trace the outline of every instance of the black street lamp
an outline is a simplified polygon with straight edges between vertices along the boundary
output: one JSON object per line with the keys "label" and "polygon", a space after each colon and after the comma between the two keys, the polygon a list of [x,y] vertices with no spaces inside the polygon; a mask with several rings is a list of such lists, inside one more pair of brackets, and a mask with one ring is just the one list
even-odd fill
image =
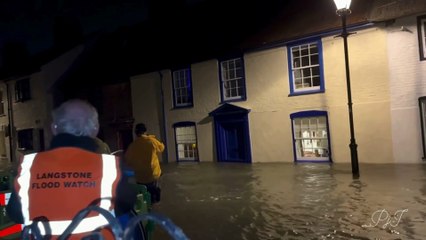
{"label": "black street lamp", "polygon": [[349,65],[348,52],[348,48],[347,37],[351,34],[347,32],[346,23],[346,18],[351,12],[349,8],[350,6],[351,0],[334,0],[337,8],[336,12],[338,16],[340,16],[342,20],[342,32],[340,36],[343,38],[344,42],[345,66],[346,70],[347,94],[348,100],[349,122],[350,126],[350,144],[349,144],[351,155],[352,172],[354,177],[359,177],[359,170],[358,161],[357,146],[355,138],[353,117],[352,102],[351,92],[350,77]]}

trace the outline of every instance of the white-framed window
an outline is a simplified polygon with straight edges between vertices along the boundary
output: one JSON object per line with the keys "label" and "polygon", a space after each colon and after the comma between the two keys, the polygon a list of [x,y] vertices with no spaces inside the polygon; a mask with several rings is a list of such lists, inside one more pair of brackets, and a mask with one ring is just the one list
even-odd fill
{"label": "white-framed window", "polygon": [[195,123],[191,122],[181,122],[174,124],[175,134],[176,145],[177,161],[199,161],[198,154],[197,139],[196,128]]}
{"label": "white-framed window", "polygon": [[292,122],[295,161],[331,161],[329,141],[328,119],[326,111],[305,111],[303,112],[294,113],[290,115]]}
{"label": "white-framed window", "polygon": [[422,61],[426,60],[426,15],[422,15],[417,17],[417,25],[419,44],[419,48],[420,60]]}
{"label": "white-framed window", "polygon": [[288,48],[290,80],[290,95],[306,94],[311,93],[324,92],[324,83],[322,71],[322,45],[320,40],[314,40],[316,41],[305,42],[298,44],[289,45]]}
{"label": "white-framed window", "polygon": [[176,108],[193,106],[192,85],[190,68],[185,68],[187,69],[182,69],[174,71],[173,72],[173,87],[174,107]]}
{"label": "white-framed window", "polygon": [[227,101],[236,101],[245,100],[246,98],[245,75],[243,58],[234,58],[229,60],[221,61],[220,64],[221,92],[222,96],[222,101],[226,102]]}

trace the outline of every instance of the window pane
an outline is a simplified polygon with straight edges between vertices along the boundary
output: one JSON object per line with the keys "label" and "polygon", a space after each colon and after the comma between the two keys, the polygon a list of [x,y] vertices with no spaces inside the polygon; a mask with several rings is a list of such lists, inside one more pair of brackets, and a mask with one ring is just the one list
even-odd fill
{"label": "window pane", "polygon": [[244,77],[244,72],[242,67],[238,67],[236,70],[236,74],[237,78],[241,78]]}
{"label": "window pane", "polygon": [[301,45],[301,56],[305,56],[309,55],[308,48],[308,46],[307,45],[303,45],[302,47]]}
{"label": "window pane", "polygon": [[303,69],[303,77],[306,78],[310,78],[312,76],[311,72],[311,68],[307,68]]}
{"label": "window pane", "polygon": [[238,96],[236,88],[232,88],[231,90],[230,88],[230,95],[233,96]]}
{"label": "window pane", "polygon": [[312,82],[312,86],[320,86],[320,77],[318,76],[314,77],[313,76]]}
{"label": "window pane", "polygon": [[319,55],[312,55],[310,56],[311,60],[310,58],[311,64],[311,65],[315,65],[319,64]]}
{"label": "window pane", "polygon": [[302,66],[309,66],[310,64],[310,60],[309,56],[304,56],[302,59]]}
{"label": "window pane", "polygon": [[225,96],[226,98],[230,98],[232,95],[231,94],[231,90],[230,89],[226,89]]}
{"label": "window pane", "polygon": [[310,54],[317,55],[318,55],[319,51],[318,53],[318,48],[316,43],[312,43],[314,44],[311,44],[310,49]]}
{"label": "window pane", "polygon": [[299,49],[299,47],[292,47],[292,50],[293,58],[296,59],[300,56]]}

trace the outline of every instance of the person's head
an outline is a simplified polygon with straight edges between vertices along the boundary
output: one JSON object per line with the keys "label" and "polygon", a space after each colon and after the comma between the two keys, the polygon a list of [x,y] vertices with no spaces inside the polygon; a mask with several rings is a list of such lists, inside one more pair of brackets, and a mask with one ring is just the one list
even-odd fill
{"label": "person's head", "polygon": [[143,123],[138,123],[137,125],[136,123],[135,129],[135,133],[137,136],[141,136],[142,134],[146,133],[147,130],[145,124]]}
{"label": "person's head", "polygon": [[53,121],[51,127],[53,135],[56,135],[62,133],[66,133],[77,136],[83,136],[94,137],[98,134],[99,128],[98,114],[96,109],[92,105],[86,101],[78,99],[73,99],[67,101],[63,103],[57,108],[52,112],[52,117]]}

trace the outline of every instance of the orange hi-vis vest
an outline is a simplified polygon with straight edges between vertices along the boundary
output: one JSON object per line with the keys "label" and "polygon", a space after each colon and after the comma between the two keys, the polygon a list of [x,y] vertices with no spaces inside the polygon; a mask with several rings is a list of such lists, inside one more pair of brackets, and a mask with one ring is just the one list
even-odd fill
{"label": "orange hi-vis vest", "polygon": [[[49,151],[25,155],[18,170],[18,174],[14,184],[22,205],[22,212],[25,226],[31,225],[34,219],[42,217],[48,219],[52,237],[55,238],[63,233],[77,213],[90,205],[94,204],[113,213],[114,205],[113,200],[115,196],[117,185],[121,175],[119,168],[119,161],[114,155],[98,154],[73,147],[61,147]],[[97,212],[91,212],[87,217],[83,219],[72,233],[71,239],[76,239],[108,224],[107,220]],[[42,235],[46,234],[44,229],[40,226],[40,231]]]}

